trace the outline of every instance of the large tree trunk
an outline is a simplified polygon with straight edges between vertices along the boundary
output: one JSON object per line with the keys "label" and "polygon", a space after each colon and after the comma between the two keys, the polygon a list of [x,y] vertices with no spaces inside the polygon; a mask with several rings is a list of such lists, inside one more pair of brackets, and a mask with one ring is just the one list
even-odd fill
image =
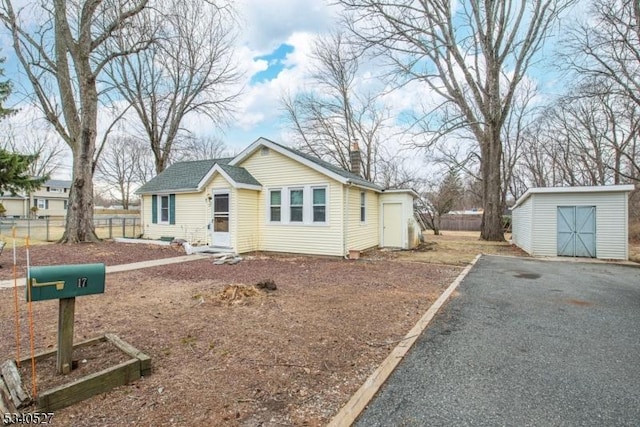
{"label": "large tree trunk", "polygon": [[482,166],[483,188],[483,214],[481,226],[481,239],[489,241],[505,241],[504,236],[502,220],[503,210],[502,200],[501,173],[501,167],[502,145],[499,136],[499,131],[493,133],[489,132],[482,144]]}
{"label": "large tree trunk", "polygon": [[65,232],[59,242],[60,243],[98,242],[99,240],[95,232],[93,220],[94,207],[93,196],[93,171],[92,160],[95,143],[95,136],[93,144],[87,142],[91,135],[85,130],[82,136],[83,141],[78,145],[78,149],[74,151],[72,182],[67,211]]}
{"label": "large tree trunk", "polygon": [[83,62],[85,80],[81,81],[80,88],[81,103],[84,107],[81,113],[81,132],[73,147],[73,164],[72,183],[67,212],[65,232],[58,243],[98,242],[93,221],[94,210],[93,195],[93,182],[97,121],[97,91],[94,79],[90,71],[88,60]]}

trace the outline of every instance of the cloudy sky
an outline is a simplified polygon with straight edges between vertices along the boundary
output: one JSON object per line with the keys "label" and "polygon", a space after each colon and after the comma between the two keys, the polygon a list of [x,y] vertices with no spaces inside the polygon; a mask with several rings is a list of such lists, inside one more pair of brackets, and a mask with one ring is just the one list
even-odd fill
{"label": "cloudy sky", "polygon": [[[225,142],[230,151],[237,153],[259,137],[263,136],[285,144],[289,143],[280,105],[280,97],[286,92],[294,93],[305,85],[305,80],[309,74],[309,54],[314,38],[335,28],[338,12],[336,6],[330,6],[328,0],[240,0],[234,3],[240,15],[240,36],[237,42],[236,55],[239,67],[244,71],[243,92],[237,106],[238,113],[230,126],[224,129],[222,135],[206,117],[188,116],[182,124],[197,136],[219,135]],[[8,57],[5,67],[6,76],[13,81],[16,87],[15,94],[10,101],[22,108],[20,116],[24,126],[32,126],[31,121],[38,113],[22,103],[19,93],[26,90],[17,69],[17,63],[12,54],[8,33],[0,31],[0,55]],[[424,85],[419,88],[406,88],[402,91],[390,93],[384,101],[398,114],[428,97]],[[373,82],[376,76],[370,76]],[[70,171],[68,167],[62,173]]]}
{"label": "cloudy sky", "polygon": [[[286,131],[281,119],[282,114],[279,103],[280,98],[285,91],[294,91],[303,86],[309,63],[308,55],[312,41],[317,35],[330,31],[336,20],[336,11],[323,0],[243,0],[235,5],[240,11],[242,27],[237,49],[237,56],[241,68],[245,70],[244,90],[239,102],[239,112],[232,126],[225,130],[223,139],[232,150],[242,149],[261,136],[285,143]],[[189,123],[189,127],[196,127],[195,123]]]}

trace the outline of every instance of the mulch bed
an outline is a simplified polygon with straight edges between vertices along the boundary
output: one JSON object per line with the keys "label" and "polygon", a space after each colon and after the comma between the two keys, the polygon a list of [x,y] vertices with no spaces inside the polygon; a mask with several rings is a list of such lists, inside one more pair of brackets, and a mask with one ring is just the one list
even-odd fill
{"label": "mulch bed", "polygon": [[[66,426],[176,425],[181,426],[209,425],[254,426],[300,425],[325,426],[462,269],[456,267],[390,260],[363,259],[356,261],[298,256],[266,256],[260,254],[247,257],[237,265],[215,265],[207,259],[108,275],[105,294],[78,298],[76,305],[75,341],[114,333],[152,358],[152,375],[56,412],[52,424]],[[36,351],[50,348],[56,344],[57,300],[33,303]],[[12,304],[0,305],[0,341],[8,344],[0,349],[0,361],[13,357],[15,334]],[[109,255],[119,264],[132,255],[128,250],[138,245],[114,244],[92,253],[118,252]],[[29,347],[26,309],[20,313],[23,351]],[[255,284],[273,282],[277,287],[276,291],[249,291]],[[12,301],[12,290],[0,290],[0,299]],[[56,250],[47,259],[54,264],[55,258]],[[21,308],[26,305],[21,291]],[[154,252],[173,250],[152,248]],[[140,261],[130,258],[125,262]]]}

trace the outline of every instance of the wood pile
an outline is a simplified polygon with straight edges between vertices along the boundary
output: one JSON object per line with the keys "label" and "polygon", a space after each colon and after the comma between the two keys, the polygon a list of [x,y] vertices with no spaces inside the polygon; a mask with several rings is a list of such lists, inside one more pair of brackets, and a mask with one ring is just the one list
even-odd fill
{"label": "wood pile", "polygon": [[5,414],[15,413],[19,410],[30,405],[32,401],[28,393],[23,386],[21,377],[15,362],[12,360],[6,360],[0,368],[1,377],[0,380],[0,413]]}

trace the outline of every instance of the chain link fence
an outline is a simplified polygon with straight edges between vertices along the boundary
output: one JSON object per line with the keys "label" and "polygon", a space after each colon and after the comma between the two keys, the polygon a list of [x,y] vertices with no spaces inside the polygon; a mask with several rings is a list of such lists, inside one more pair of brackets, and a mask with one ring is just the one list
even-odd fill
{"label": "chain link fence", "polygon": [[[0,236],[13,236],[13,231],[15,227],[15,238],[25,239],[28,236],[30,240],[51,242],[59,240],[63,235],[65,228],[65,218],[23,219],[15,219],[5,218],[0,221]],[[141,226],[141,222],[139,217],[100,217],[94,219],[95,231],[99,238],[106,239],[110,239],[118,237],[137,237],[142,233]]]}

